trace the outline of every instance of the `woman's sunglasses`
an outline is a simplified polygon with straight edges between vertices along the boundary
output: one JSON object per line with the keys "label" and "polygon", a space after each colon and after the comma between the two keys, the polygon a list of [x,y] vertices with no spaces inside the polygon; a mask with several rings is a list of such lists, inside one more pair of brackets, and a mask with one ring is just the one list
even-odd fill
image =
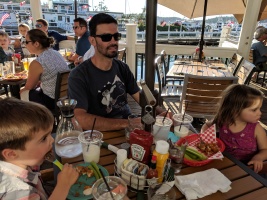
{"label": "woman's sunglasses", "polygon": [[28,44],[33,41],[29,41],[25,40],[21,43],[26,44]]}
{"label": "woman's sunglasses", "polygon": [[111,41],[112,37],[113,37],[115,41],[117,41],[121,39],[121,33],[117,33],[113,34],[108,34],[96,35],[93,37],[100,37],[103,42],[107,42]]}

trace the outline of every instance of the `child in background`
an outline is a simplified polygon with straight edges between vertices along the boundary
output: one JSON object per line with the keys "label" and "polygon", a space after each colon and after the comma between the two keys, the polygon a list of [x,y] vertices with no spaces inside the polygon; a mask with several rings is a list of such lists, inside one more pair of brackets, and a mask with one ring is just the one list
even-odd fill
{"label": "child in background", "polygon": [[230,86],[223,92],[222,97],[217,114],[216,114],[214,119],[210,121],[203,125],[201,132],[203,132],[207,129],[213,124],[216,124],[217,128],[219,128],[219,137],[224,143],[226,147],[226,151],[233,155],[237,159],[249,165],[254,165],[254,171],[258,173],[263,167],[263,161],[267,159],[267,137],[265,131],[259,123],[261,115],[261,109],[263,98],[262,92],[258,90],[245,85],[237,85],[235,84]]}
{"label": "child in background", "polygon": [[0,31],[0,45],[4,51],[7,57],[9,57],[6,59],[11,61],[12,60],[12,56],[14,52],[14,50],[9,46],[10,44],[10,40],[9,36],[6,32],[2,31]]}
{"label": "child in background", "polygon": [[20,38],[16,38],[14,44],[13,43],[15,51],[16,53],[20,53],[19,52],[23,53],[23,57],[25,56],[27,56],[25,57],[30,56],[30,52],[27,50],[25,44],[26,40],[26,36],[27,32],[31,29],[30,28],[27,24],[23,23],[24,24],[19,24],[18,29],[19,33],[21,36]]}
{"label": "child in background", "polygon": [[38,165],[41,165],[47,153],[51,151],[54,140],[51,135],[54,120],[53,116],[49,110],[43,106],[39,104],[31,102],[26,102],[12,98],[7,98],[0,101],[0,200],[31,199],[36,199],[47,200],[45,199],[65,200],[69,191],[70,187],[74,184],[78,177],[78,173],[70,164],[65,164],[62,171],[58,175],[57,184],[49,199],[43,187],[40,178],[40,173],[34,172],[33,173],[32,168]]}

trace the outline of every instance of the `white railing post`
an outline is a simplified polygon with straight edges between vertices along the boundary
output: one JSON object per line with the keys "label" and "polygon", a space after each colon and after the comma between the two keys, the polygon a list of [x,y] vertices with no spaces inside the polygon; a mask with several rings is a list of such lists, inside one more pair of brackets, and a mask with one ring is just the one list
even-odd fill
{"label": "white railing post", "polygon": [[231,28],[228,26],[224,26],[221,31],[220,42],[219,43],[219,47],[222,47],[223,42],[227,40],[228,35],[230,34]]}
{"label": "white railing post", "polygon": [[41,0],[30,0],[31,11],[33,19],[33,24],[35,24],[35,21],[39,18],[43,18],[41,4]]}
{"label": "white railing post", "polygon": [[247,3],[245,13],[243,19],[242,27],[240,36],[238,44],[238,53],[241,55],[246,59],[248,59],[249,53],[251,47],[251,43],[253,38],[253,36],[256,26],[261,5],[262,1],[263,0],[247,0]]}
{"label": "white railing post", "polygon": [[135,67],[136,63],[135,62],[136,52],[135,48],[136,42],[137,29],[137,25],[135,24],[126,24],[126,58],[127,63],[129,66],[133,74],[135,75]]}

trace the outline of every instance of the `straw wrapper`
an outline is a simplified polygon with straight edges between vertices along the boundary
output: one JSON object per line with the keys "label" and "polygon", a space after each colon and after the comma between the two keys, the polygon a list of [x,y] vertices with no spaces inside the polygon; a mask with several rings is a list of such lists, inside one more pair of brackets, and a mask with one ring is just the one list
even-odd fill
{"label": "straw wrapper", "polygon": [[[208,143],[217,143],[216,136],[216,128],[215,124],[213,125],[203,133],[200,133],[199,135],[201,138],[203,142]],[[208,157],[208,159],[222,159],[224,157],[222,153],[220,151]],[[188,146],[192,146],[196,148],[197,148],[197,144],[200,143],[200,138],[199,138],[194,141],[189,143]]]}

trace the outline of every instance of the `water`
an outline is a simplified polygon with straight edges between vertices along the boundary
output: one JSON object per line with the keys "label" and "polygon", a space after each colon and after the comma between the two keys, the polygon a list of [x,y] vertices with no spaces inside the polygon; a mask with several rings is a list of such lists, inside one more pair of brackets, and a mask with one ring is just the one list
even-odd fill
{"label": "water", "polygon": [[82,152],[82,146],[78,139],[78,135],[81,133],[78,131],[73,131],[71,132],[65,132],[59,135],[57,135],[55,145],[55,150],[57,155],[61,157],[72,158],[77,156],[81,154]]}

